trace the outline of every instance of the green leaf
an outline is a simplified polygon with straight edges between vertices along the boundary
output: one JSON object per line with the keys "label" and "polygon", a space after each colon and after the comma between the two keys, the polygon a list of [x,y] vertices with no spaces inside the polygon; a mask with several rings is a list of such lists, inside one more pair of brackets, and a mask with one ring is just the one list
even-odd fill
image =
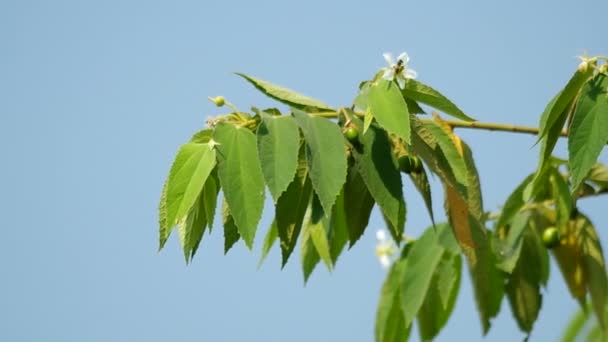
{"label": "green leaf", "polygon": [[459,152],[451,136],[441,128],[437,123],[428,121],[423,123],[424,126],[429,133],[434,137],[436,146],[438,145],[446,159],[456,179],[457,184],[450,184],[454,187],[459,190],[464,196],[466,199],[466,188],[468,185],[468,175],[467,166],[463,157]]}
{"label": "green leaf", "polygon": [[277,226],[276,221],[273,221],[272,225],[268,231],[264,240],[264,244],[262,250],[262,254],[258,263],[258,269],[259,269],[266,258],[270,250],[278,237],[278,230]]}
{"label": "green leaf", "polygon": [[[512,273],[519,260],[523,242],[523,233],[530,224],[530,216],[524,212],[516,215],[513,218],[508,229],[506,237],[503,239],[494,238],[494,248],[497,253],[497,267],[503,271],[508,273]],[[498,226],[498,229],[506,229],[505,226]]]}
{"label": "green leaf", "polygon": [[410,145],[410,114],[406,103],[401,94],[397,85],[393,82],[382,79],[370,87],[368,97],[368,103],[374,118],[376,119],[379,125],[390,133],[396,135],[406,143]]}
{"label": "green leaf", "polygon": [[337,196],[345,183],[347,172],[347,163],[344,138],[338,126],[328,119],[316,116],[312,116],[297,110],[292,111],[297,122],[300,127],[305,138],[308,163],[310,170],[310,176],[315,193],[318,195],[325,212],[330,213]]}
{"label": "green leaf", "polygon": [[333,109],[327,105],[319,101],[296,92],[287,88],[240,73],[235,74],[242,77],[253,85],[257,89],[266,95],[289,106],[307,111],[309,110],[328,111],[333,111]]}
{"label": "green leaf", "polygon": [[411,325],[406,325],[402,310],[400,305],[401,301],[400,294],[401,280],[408,264],[405,260],[398,260],[392,266],[383,285],[380,297],[376,316],[375,331],[375,340],[378,342],[388,342],[407,341],[410,333]]}
{"label": "green leaf", "polygon": [[524,205],[525,203],[523,196],[524,190],[533,179],[535,175],[531,174],[522,181],[515,190],[511,193],[503,206],[501,213],[496,225],[498,227],[502,227],[506,225],[511,222],[511,221]]}
{"label": "green leaf", "polygon": [[463,157],[467,171],[467,199],[469,211],[477,220],[481,222],[484,215],[483,200],[482,196],[479,176],[470,147],[464,142],[460,141],[463,153]]}
{"label": "green leaf", "polygon": [[363,180],[360,173],[357,169],[357,167],[349,168],[347,180],[344,186],[344,204],[345,220],[351,247],[355,244],[362,235],[369,222],[369,220],[374,204],[374,200]]}
{"label": "green leaf", "polygon": [[232,215],[226,200],[224,200],[222,208],[222,219],[224,230],[224,237],[225,241],[224,248],[225,255],[229,251],[236,242],[240,239],[240,235],[237,227],[235,224],[234,219]]}
{"label": "green leaf", "polygon": [[[414,242],[407,256],[407,266],[401,280],[400,290],[401,300],[401,306],[403,313],[406,326],[410,325],[416,316],[422,305],[432,280],[432,278],[445,250],[437,241],[435,230],[428,228],[425,232],[419,239]],[[437,228],[442,230],[443,227]]]}
{"label": "green leaf", "polygon": [[[190,210],[186,217],[181,220],[178,224],[178,233],[186,262],[187,263],[191,261],[199,245],[206,227],[208,223],[204,206],[202,192],[197,199],[194,205]],[[212,180],[211,176],[208,181]]]}
{"label": "green leaf", "polygon": [[544,252],[544,248],[536,243],[534,233],[531,229],[526,229],[522,235],[522,240],[521,255],[512,273],[507,279],[506,288],[505,288],[513,314],[521,330],[525,332],[530,333],[537,318],[542,304],[542,295],[540,291],[541,275],[539,271],[542,267],[542,258],[540,254]]}
{"label": "green leaf", "polygon": [[207,178],[216,164],[216,152],[210,144],[187,143],[181,147],[172,166],[166,183],[166,187],[161,198],[160,213],[161,232],[160,243],[161,249],[167,239],[172,228],[186,216],[195,203],[203,187]]}
{"label": "green leaf", "polygon": [[334,205],[330,221],[330,227],[329,238],[331,259],[334,265],[336,264],[337,260],[349,238],[348,231],[349,233],[347,222],[347,214],[344,203],[345,202],[344,189],[337,198],[336,202]]}
{"label": "green leaf", "polygon": [[579,341],[576,336],[580,336],[584,326],[587,321],[587,316],[584,310],[578,310],[573,318],[569,322],[568,326],[567,326],[562,334],[561,341],[564,342],[572,342]]}
{"label": "green leaf", "polygon": [[601,244],[594,227],[590,220],[580,213],[575,223],[578,227],[582,249],[582,261],[587,280],[587,287],[591,297],[592,305],[604,332],[606,330],[606,314],[605,310],[606,306],[606,298],[608,295],[608,281],[606,273],[606,267]]}
{"label": "green leaf", "polygon": [[423,167],[421,172],[410,172],[409,176],[418,191],[422,197],[430,217],[432,224],[435,225],[435,223],[432,205],[432,198],[430,185],[426,171]]}
{"label": "green leaf", "polygon": [[261,111],[262,120],[257,131],[257,141],[258,153],[264,177],[275,203],[291,182],[295,174],[298,161],[298,154],[300,143],[300,137],[297,125],[292,116],[271,116]]}
{"label": "green leaf", "polygon": [[576,189],[587,175],[597,160],[602,150],[608,141],[608,76],[600,73],[587,83],[582,90],[582,94],[579,99],[576,108],[569,130],[568,146],[569,152],[569,167],[572,179],[572,189]]}
{"label": "green leaf", "polygon": [[201,194],[202,198],[200,199],[202,202],[202,206],[205,213],[206,218],[209,229],[211,231],[214,220],[217,203],[217,198],[220,190],[219,185],[219,180],[217,174],[217,169],[214,169],[206,181]]}
{"label": "green leaf", "polygon": [[247,129],[242,127],[224,123],[220,123],[215,127],[214,138],[218,145],[219,176],[224,195],[239,233],[250,250],[252,248],[257,226],[262,214],[265,194],[264,189],[264,181],[259,160],[257,156],[257,152],[255,135]]}
{"label": "green leaf", "polygon": [[422,341],[431,341],[436,337],[447,322],[453,310],[459,290],[462,264],[462,260],[459,254],[453,254],[445,252],[438,266],[429,289],[417,317],[420,336]]}
{"label": "green leaf", "polygon": [[[487,244],[480,244],[476,252],[477,262],[470,267],[471,274],[476,302],[482,325],[484,335],[489,331],[491,318],[495,318],[499,311],[504,292],[502,275],[496,267],[496,259],[494,255]],[[478,222],[471,218],[469,221],[473,227],[472,231],[476,234],[483,231]]]}
{"label": "green leaf", "polygon": [[[406,208],[402,190],[402,182],[400,173],[396,166],[396,162],[392,154],[390,142],[386,132],[373,124],[368,131],[361,138],[362,145],[360,149],[354,149],[353,153],[359,173],[373,198],[378,204],[383,213],[390,223],[389,227],[392,235],[395,241],[400,241],[404,230]],[[346,198],[350,201],[350,194],[345,194]],[[353,120],[357,125],[359,120]]]}
{"label": "green leaf", "polygon": [[305,229],[307,229],[315,249],[322,261],[326,264],[327,268],[331,271],[332,267],[332,261],[328,239],[327,237],[329,229],[329,219],[325,214],[317,196],[313,196],[310,219]]}
{"label": "green leaf", "polygon": [[198,143],[205,144],[209,142],[213,137],[213,129],[206,128],[201,130],[197,132],[191,137],[190,142],[193,143]]}
{"label": "green leaf", "polygon": [[565,179],[562,176],[556,168],[550,167],[550,181],[552,185],[553,198],[556,206],[556,217],[557,215],[556,223],[560,230],[564,229],[570,219],[571,211],[573,207],[573,202],[571,194]]}
{"label": "green leaf", "polygon": [[587,178],[592,182],[601,188],[608,189],[608,167],[600,163],[596,163],[591,169],[589,173]]}
{"label": "green leaf", "polygon": [[540,140],[547,136],[551,136],[556,126],[559,126],[559,132],[563,126],[561,118],[569,115],[567,109],[569,105],[575,98],[585,83],[593,73],[593,68],[587,68],[589,69],[583,72],[578,70],[576,71],[566,85],[552,100],[547,106],[541,116],[539,139]]}
{"label": "green leaf", "polygon": [[300,150],[298,166],[294,180],[292,182],[278,200],[275,206],[275,220],[281,244],[282,258],[282,266],[284,267],[288,260],[295,246],[303,224],[305,215],[310,202],[313,191],[305,156],[305,149],[303,145]]}
{"label": "green leaf", "polygon": [[304,278],[306,284],[314,269],[319,262],[320,261],[320,257],[314,245],[311,235],[312,231],[311,226],[314,226],[315,223],[311,222],[316,218],[313,218],[313,211],[312,206],[309,206],[306,213],[305,219],[306,223],[302,232],[301,251],[301,257],[302,267]]}
{"label": "green leaf", "polygon": [[406,83],[402,93],[405,98],[417,101],[430,106],[459,119],[466,121],[475,121],[474,119],[468,116],[452,102],[436,90],[416,80],[410,79]]}
{"label": "green leaf", "polygon": [[166,204],[167,190],[167,185],[168,179],[163,184],[159,206],[159,252],[163,248],[170,234],[172,227],[169,227],[167,219],[167,208]]}

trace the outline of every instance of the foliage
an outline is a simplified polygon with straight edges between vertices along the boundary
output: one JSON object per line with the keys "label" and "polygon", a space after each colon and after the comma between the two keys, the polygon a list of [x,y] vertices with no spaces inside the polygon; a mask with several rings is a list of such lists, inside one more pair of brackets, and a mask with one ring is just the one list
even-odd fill
{"label": "foliage", "polygon": [[[274,202],[275,216],[264,242],[260,264],[278,239],[284,267],[299,241],[305,281],[320,261],[332,270],[346,244],[354,245],[365,231],[374,205],[380,209],[392,238],[401,251],[389,271],[380,296],[375,331],[377,341],[406,341],[415,321],[422,340],[433,340],[450,318],[459,290],[464,256],[472,281],[483,334],[487,333],[505,298],[520,329],[529,335],[541,309],[552,255],[558,265],[572,296],[584,306],[588,299],[600,323],[606,322],[605,311],[608,288],[603,252],[593,222],[576,208],[579,199],[608,192],[608,168],[596,162],[608,139],[608,64],[597,65],[598,58],[585,59],[563,89],[550,102],[541,116],[538,134],[541,150],[537,169],[518,185],[497,214],[484,211],[481,187],[471,148],[454,133],[455,121],[448,121],[436,113],[425,119],[423,105],[465,122],[475,122],[442,93],[414,79],[392,79],[386,75],[416,75],[413,71],[404,74],[403,64],[397,63],[361,85],[352,108],[335,108],[286,88],[243,74],[238,74],[264,94],[290,107],[285,114],[274,108],[243,113],[223,98],[212,99],[218,106],[227,105],[234,111],[218,117],[180,148],[164,186],[160,204],[160,249],[176,225],[187,262],[192,259],[207,228],[210,232],[220,191],[223,198],[222,213],[226,252],[241,239],[252,249],[262,212],[267,188]],[[401,175],[407,174],[423,198],[433,224],[416,240],[405,238],[406,206]],[[428,173],[436,175],[443,185],[446,222],[435,224]],[[550,155],[566,125],[570,159],[563,161]]]}

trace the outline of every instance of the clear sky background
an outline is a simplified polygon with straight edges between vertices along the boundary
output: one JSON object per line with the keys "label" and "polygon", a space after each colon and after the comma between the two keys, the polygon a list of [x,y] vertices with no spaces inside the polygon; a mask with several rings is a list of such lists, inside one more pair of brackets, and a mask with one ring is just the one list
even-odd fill
{"label": "clear sky background", "polygon": [[[535,125],[546,103],[565,83],[577,65],[576,54],[608,54],[606,27],[607,1],[318,1],[50,1],[4,0],[0,2],[0,208],[3,223],[0,244],[0,341],[372,341],[376,303],[385,274],[374,256],[374,230],[384,224],[376,212],[364,237],[352,250],[343,254],[333,274],[319,266],[305,287],[297,254],[281,272],[279,252],[275,248],[259,272],[256,268],[262,241],[273,211],[267,206],[252,253],[241,242],[225,257],[221,225],[205,237],[192,265],[186,266],[175,234],[161,253],[157,252],[157,207],[160,190],[177,148],[203,125],[208,116],[222,113],[205,99],[210,95],[224,95],[242,109],[275,104],[231,73],[241,71],[289,87],[337,106],[350,104],[360,81],[370,78],[384,63],[381,53],[407,51],[420,80],[442,91],[473,117],[485,121]],[[536,165],[535,137],[463,130],[457,132],[474,147],[487,208],[496,210],[512,190]],[[554,341],[576,307],[553,263],[550,282],[531,341]],[[466,274],[455,310],[439,341],[474,341],[483,339]],[[418,195],[408,182],[405,189],[408,206],[407,233],[416,237],[430,222]],[[522,338],[505,300],[486,340],[515,341]],[[595,221],[603,242],[608,242],[606,200],[586,200],[579,205]],[[442,213],[440,187],[434,184],[436,213]],[[564,157],[563,142],[556,151]],[[608,162],[605,150],[601,161]]]}

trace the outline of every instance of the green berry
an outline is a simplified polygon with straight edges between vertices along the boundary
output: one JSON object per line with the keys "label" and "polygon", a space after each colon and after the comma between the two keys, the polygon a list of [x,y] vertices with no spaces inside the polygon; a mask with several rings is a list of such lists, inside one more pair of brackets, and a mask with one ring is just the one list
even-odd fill
{"label": "green berry", "polygon": [[359,132],[357,128],[353,126],[348,126],[344,131],[343,133],[347,140],[351,142],[353,142],[357,141],[359,134]]}
{"label": "green berry", "polygon": [[400,172],[401,171],[408,174],[410,173],[414,170],[413,159],[406,155],[402,155],[404,156],[400,156],[398,160]]}
{"label": "green berry", "polygon": [[209,98],[217,107],[221,107],[225,105],[225,100],[223,96],[218,96],[214,98],[210,97]]}
{"label": "green berry", "polygon": [[544,230],[542,234],[542,239],[543,243],[546,247],[550,249],[555,247],[559,245],[560,243],[560,239],[559,232],[557,228],[553,226],[552,226],[545,229]]}

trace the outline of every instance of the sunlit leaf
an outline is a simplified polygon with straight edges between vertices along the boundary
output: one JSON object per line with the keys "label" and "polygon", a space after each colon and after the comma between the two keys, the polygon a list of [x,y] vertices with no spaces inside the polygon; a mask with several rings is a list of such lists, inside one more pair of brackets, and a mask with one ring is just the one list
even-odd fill
{"label": "sunlit leaf", "polygon": [[265,194],[264,189],[264,182],[259,159],[257,158],[256,137],[251,131],[242,127],[224,123],[220,123],[215,127],[214,139],[218,144],[218,172],[224,196],[230,209],[230,213],[239,232],[249,249],[252,248],[257,226],[262,214]]}
{"label": "sunlit leaf", "polygon": [[253,85],[257,89],[266,95],[287,105],[296,108],[304,110],[333,111],[333,109],[327,105],[319,101],[296,92],[287,88],[240,73],[236,73],[237,75],[242,77]]}
{"label": "sunlit leaf", "polygon": [[317,196],[313,196],[312,209],[310,219],[305,229],[308,229],[313,245],[322,261],[326,264],[327,268],[331,270],[333,264],[328,240],[329,224],[329,219],[325,214]]}
{"label": "sunlit leaf", "polygon": [[416,80],[410,79],[406,83],[402,93],[405,98],[414,100],[430,106],[443,112],[449,115],[465,121],[473,121],[475,120],[467,115],[452,102],[436,90]]}
{"label": "sunlit leaf", "polygon": [[547,106],[541,116],[540,129],[538,140],[543,139],[546,135],[551,135],[551,130],[558,125],[560,132],[563,125],[563,121],[560,125],[560,117],[567,115],[566,110],[569,105],[577,95],[587,80],[593,73],[593,68],[589,68],[585,71],[577,70],[573,75],[566,85],[553,99]]}
{"label": "sunlit leaf", "polygon": [[346,180],[347,168],[344,139],[339,127],[331,121],[325,118],[313,116],[297,110],[293,110],[294,116],[305,138],[306,144],[306,151],[312,184],[314,189],[320,200],[324,210],[329,213],[336,199]]}
{"label": "sunlit leaf", "polygon": [[390,133],[395,135],[402,139],[405,143],[409,144],[411,132],[410,121],[410,113],[401,93],[396,83],[382,79],[370,87],[367,99],[369,107],[374,117],[380,126]]}
{"label": "sunlit leaf", "polygon": [[596,77],[591,80],[583,87],[581,96],[577,104],[569,130],[568,146],[569,152],[569,167],[572,179],[572,188],[575,189],[587,175],[608,141],[608,77],[600,72]]}
{"label": "sunlit leaf", "polygon": [[289,116],[272,116],[261,112],[262,120],[257,130],[257,141],[258,153],[261,164],[263,175],[275,203],[291,182],[295,174],[298,161],[298,154],[300,143],[300,136],[298,127],[293,117]]}
{"label": "sunlit leaf", "polygon": [[414,242],[407,256],[407,266],[401,280],[400,295],[401,293],[401,305],[406,325],[410,325],[415,318],[424,301],[426,295],[430,287],[433,276],[445,250],[437,241],[435,230],[431,229],[427,229],[423,235]]}
{"label": "sunlit leaf", "polygon": [[161,203],[159,207],[160,217],[160,248],[162,248],[167,239],[170,234],[172,228],[179,222],[183,220],[195,203],[203,187],[207,178],[216,164],[216,152],[210,144],[188,143],[181,147],[171,168],[161,199]]}
{"label": "sunlit leaf", "polygon": [[[191,261],[199,245],[206,227],[208,223],[203,201],[203,195],[201,193],[190,210],[186,217],[183,218],[178,224],[178,233],[180,241],[186,262],[187,263]],[[211,176],[207,182],[212,181]]]}
{"label": "sunlit leaf", "polygon": [[278,237],[278,229],[276,223],[276,221],[273,221],[273,222],[265,237],[261,256],[257,267],[260,268],[267,256],[270,250],[276,241]]}
{"label": "sunlit leaf", "polygon": [[399,260],[394,263],[389,272],[383,285],[378,305],[375,327],[375,338],[376,342],[399,342],[407,341],[410,333],[411,325],[406,325],[401,307],[400,288],[403,275],[407,266],[405,260]]}

